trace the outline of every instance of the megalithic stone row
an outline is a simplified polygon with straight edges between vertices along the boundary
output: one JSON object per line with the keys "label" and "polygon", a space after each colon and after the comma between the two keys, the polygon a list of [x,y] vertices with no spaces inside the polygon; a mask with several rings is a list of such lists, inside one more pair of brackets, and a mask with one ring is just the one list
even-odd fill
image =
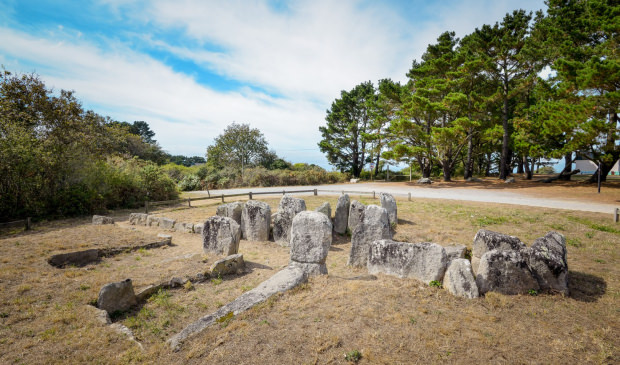
{"label": "megalithic stone row", "polygon": [[348,195],[344,194],[339,197],[337,203],[335,212],[333,226],[334,224],[334,232],[342,235],[346,233],[346,231],[348,224],[348,217],[350,206],[350,199]]}
{"label": "megalithic stone row", "polygon": [[254,200],[250,200],[245,203],[242,212],[241,224],[242,228],[242,233],[245,239],[252,241],[268,241],[269,237],[271,221],[271,207],[266,203]]}
{"label": "megalithic stone row", "polygon": [[383,239],[392,239],[388,215],[385,209],[375,205],[368,205],[365,209],[362,219],[353,232],[351,242],[351,250],[348,262],[348,265],[359,267],[366,267],[367,265],[370,244],[375,241]]}
{"label": "megalithic stone row", "polygon": [[329,218],[322,213],[310,211],[304,211],[297,214],[294,218],[292,223],[290,244],[291,248],[290,253],[290,265],[302,268],[309,275],[327,274],[327,268],[325,263],[332,240],[332,224]]}

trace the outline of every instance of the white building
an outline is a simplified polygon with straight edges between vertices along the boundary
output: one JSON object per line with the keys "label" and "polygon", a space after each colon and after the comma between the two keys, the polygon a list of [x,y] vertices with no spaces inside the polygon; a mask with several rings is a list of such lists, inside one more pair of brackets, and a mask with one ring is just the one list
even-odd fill
{"label": "white building", "polygon": [[[584,159],[579,155],[575,161],[575,169],[579,169],[581,171],[580,174],[593,174],[597,169],[597,164],[588,159]],[[620,160],[615,162],[615,164],[611,170],[610,169],[609,175],[620,175]]]}

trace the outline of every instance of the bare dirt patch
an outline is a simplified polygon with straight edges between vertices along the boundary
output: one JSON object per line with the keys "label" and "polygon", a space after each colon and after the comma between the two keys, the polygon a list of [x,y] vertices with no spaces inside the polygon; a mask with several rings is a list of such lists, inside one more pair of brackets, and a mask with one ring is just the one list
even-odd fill
{"label": "bare dirt patch", "polygon": [[[203,255],[199,235],[173,232],[173,247],[125,253],[87,267],[56,269],[44,261],[51,254],[68,250],[151,241],[162,231],[156,228],[128,226],[125,211],[114,215],[118,223],[113,226],[91,226],[88,220],[68,220],[39,225],[34,232],[0,237],[0,358],[7,363],[211,363],[236,364],[347,363],[343,354],[357,350],[363,355],[359,363],[478,363],[482,362],[539,363],[619,363],[620,295],[620,225],[610,223],[609,215],[469,202],[416,199],[412,202],[398,200],[400,222],[394,239],[407,242],[430,241],[444,245],[459,243],[470,247],[475,232],[481,227],[518,236],[528,244],[553,229],[567,236],[571,296],[505,296],[492,293],[478,300],[465,300],[419,282],[380,275],[376,280],[367,280],[367,271],[345,267],[350,248],[348,237],[336,237],[327,259],[329,276],[312,279],[308,284],[273,298],[243,314],[225,320],[189,340],[179,353],[170,352],[164,341],[186,325],[260,284],[288,263],[288,249],[271,242],[241,242],[240,250],[249,266],[246,274],[217,278],[189,287],[160,292],[136,309],[115,319],[132,329],[143,350],[109,327],[99,324],[88,309],[103,284],[131,277],[137,288],[166,279],[204,272],[217,258]],[[198,223],[214,214],[218,203],[210,202],[194,208],[169,207],[155,213],[185,222]],[[309,211],[327,200],[335,207],[337,197],[305,197]],[[379,204],[377,198],[350,196],[365,203]],[[275,211],[279,198],[264,199]]]}

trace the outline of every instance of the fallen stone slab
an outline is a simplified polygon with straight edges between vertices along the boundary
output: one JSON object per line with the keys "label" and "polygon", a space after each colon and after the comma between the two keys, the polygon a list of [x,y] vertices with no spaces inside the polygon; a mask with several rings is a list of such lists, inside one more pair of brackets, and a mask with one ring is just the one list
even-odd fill
{"label": "fallen stone slab", "polygon": [[148,214],[142,213],[130,213],[129,218],[129,224],[133,225],[137,225],[146,226],[147,222]]}
{"label": "fallen stone slab", "polygon": [[368,273],[373,274],[382,273],[395,276],[402,278],[414,278],[428,285],[431,281],[441,281],[444,275],[448,261],[445,251],[442,246],[434,243],[415,243],[397,242],[390,240],[382,239],[370,243],[368,259]]}
{"label": "fallen stone slab", "polygon": [[249,199],[245,204],[243,208],[241,221],[242,220],[241,229],[243,237],[244,238],[251,241],[268,241],[269,237],[271,220],[271,207],[266,203]]}
{"label": "fallen stone slab", "polygon": [[325,202],[315,209],[315,211],[325,214],[327,217],[331,219],[331,207],[329,203],[330,202]]}
{"label": "fallen stone slab", "polygon": [[394,227],[398,224],[397,211],[397,206],[395,198],[391,194],[385,193],[380,193],[379,196],[382,207],[387,210],[388,214],[389,221],[391,226]]}
{"label": "fallen stone slab", "polygon": [[531,247],[527,248],[524,253],[527,257],[529,268],[542,290],[560,293],[564,295],[569,295],[568,280],[568,273],[567,254],[565,238],[562,234],[555,232],[549,232],[544,237],[536,239]]}
{"label": "fallen stone slab", "polygon": [[352,233],[360,222],[363,216],[364,211],[366,207],[364,204],[354,199],[350,204],[349,214],[348,219],[348,230]]}
{"label": "fallen stone slab", "polygon": [[137,304],[137,300],[133,288],[131,279],[125,279],[127,280],[107,284],[102,287],[99,293],[97,301],[97,307],[106,311],[110,314],[117,312],[123,312],[128,310],[133,306]]}
{"label": "fallen stone slab", "polygon": [[115,223],[113,218],[105,216],[97,215],[93,215],[92,220],[92,224],[95,225],[100,225],[113,224]]}
{"label": "fallen stone slab", "polygon": [[231,203],[223,204],[217,207],[216,214],[218,216],[231,218],[235,220],[241,226],[241,218],[244,204],[240,202],[233,202]]}
{"label": "fallen stone slab", "polygon": [[472,266],[474,273],[477,273],[481,257],[487,252],[496,249],[502,251],[520,251],[526,248],[525,244],[521,242],[519,238],[512,236],[492,231],[481,229],[476,234],[474,238],[472,252]]}
{"label": "fallen stone slab", "polygon": [[444,276],[443,282],[443,286],[447,291],[456,296],[471,299],[476,298],[480,295],[478,289],[469,260],[462,258],[454,258],[449,264]]}
{"label": "fallen stone slab", "polygon": [[136,298],[137,302],[142,302],[149,298],[151,296],[155,294],[160,290],[165,288],[165,285],[161,284],[154,284],[146,287],[142,289],[137,293],[136,294]]}
{"label": "fallen stone slab", "polygon": [[209,253],[214,253],[218,255],[232,255],[238,253],[239,244],[241,233],[240,227],[234,219],[227,217],[216,216],[208,218],[204,223],[202,235],[204,252]]}
{"label": "fallen stone slab", "polygon": [[342,235],[346,233],[346,231],[348,224],[348,217],[350,206],[350,199],[348,195],[344,194],[339,197],[337,203],[335,211],[333,226],[334,232]]}
{"label": "fallen stone slab", "polygon": [[245,268],[245,262],[242,254],[233,254],[235,255],[230,255],[213,263],[210,269],[212,276],[221,276],[242,273]]}
{"label": "fallen stone slab", "polygon": [[80,267],[95,262],[99,261],[99,249],[90,249],[81,251],[59,254],[53,255],[47,260],[50,265],[57,267],[62,267],[72,265]]}
{"label": "fallen stone slab", "polygon": [[327,274],[327,268],[325,263],[332,241],[332,224],[330,219],[322,213],[310,211],[303,211],[296,215],[292,223],[290,244],[291,248],[290,253],[290,264],[301,268],[311,275]]}
{"label": "fallen stone slab", "polygon": [[527,260],[524,256],[521,251],[503,251],[495,249],[485,253],[480,259],[480,263],[476,277],[476,283],[481,295],[491,291],[509,295],[522,294],[526,294],[531,290],[537,290],[540,288],[538,283],[530,271]]}
{"label": "fallen stone slab", "polygon": [[366,267],[368,262],[369,249],[372,242],[379,240],[392,238],[388,215],[385,209],[375,205],[370,205],[365,208],[362,219],[353,232],[351,242],[351,250],[347,265],[359,267]]}
{"label": "fallen stone slab", "polygon": [[192,323],[166,341],[173,350],[178,351],[183,343],[187,338],[204,330],[221,318],[225,316],[232,316],[237,315],[268,299],[275,294],[289,290],[307,281],[307,277],[302,269],[293,267],[287,267],[260,284],[255,288],[243,294],[233,301],[223,306],[215,312],[205,316]]}

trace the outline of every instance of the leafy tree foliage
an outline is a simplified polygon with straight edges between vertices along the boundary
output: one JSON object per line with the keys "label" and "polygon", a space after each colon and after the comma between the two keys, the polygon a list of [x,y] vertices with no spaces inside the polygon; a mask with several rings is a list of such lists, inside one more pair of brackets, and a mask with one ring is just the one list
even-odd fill
{"label": "leafy tree foliage", "polygon": [[251,128],[249,124],[240,124],[233,122],[215,140],[215,144],[207,148],[207,164],[217,168],[222,168],[226,166],[230,166],[240,170],[242,175],[245,168],[258,164],[260,160],[268,151],[267,142],[261,131],[255,128]]}
{"label": "leafy tree foliage", "polygon": [[196,156],[189,157],[187,156],[179,155],[169,156],[169,161],[172,163],[188,167],[197,164],[202,164],[206,163],[206,161],[204,157]]}

